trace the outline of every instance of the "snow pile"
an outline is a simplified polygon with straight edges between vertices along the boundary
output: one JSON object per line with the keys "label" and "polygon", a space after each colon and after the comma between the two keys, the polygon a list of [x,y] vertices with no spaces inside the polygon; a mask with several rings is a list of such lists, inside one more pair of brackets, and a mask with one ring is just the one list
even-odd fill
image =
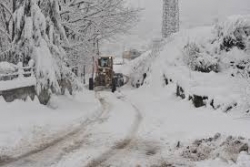
{"label": "snow pile", "polygon": [[[35,59],[36,61],[36,76],[38,76],[37,90],[38,94],[40,93],[42,89],[47,89],[51,86],[57,90],[58,92],[59,86],[56,78],[56,72],[57,74],[59,73],[58,68],[54,68],[57,67],[56,64],[55,64],[49,49],[45,41],[43,40],[41,40],[41,46],[34,49],[34,55],[36,55]],[[49,86],[48,84],[49,81]]]}
{"label": "snow pile", "polygon": [[221,49],[224,50],[229,51],[232,47],[236,47],[241,50],[247,49],[245,50],[249,51],[250,39],[250,15],[246,15],[248,16],[235,16],[229,17],[227,21],[220,23],[217,25],[216,26],[216,32],[218,36],[220,45],[221,45]]}
{"label": "snow pile", "polygon": [[140,57],[132,61],[129,65],[127,69],[131,69],[124,74],[126,74],[130,76],[130,81],[132,86],[137,88],[143,85],[145,79],[147,74],[145,74],[149,71],[150,61],[147,60],[152,59],[152,51],[148,51],[144,53],[140,56]]}
{"label": "snow pile", "polygon": [[17,58],[16,63],[19,61],[26,63],[27,60],[32,59],[35,61],[35,65],[36,89],[40,102],[47,105],[47,102],[52,93],[60,94],[62,85],[59,84],[60,80],[66,80],[73,83],[73,84],[78,85],[74,75],[71,71],[66,65],[65,60],[66,54],[61,45],[68,43],[65,33],[61,25],[59,11],[58,1],[54,0],[40,2],[40,1],[27,0],[19,6],[13,15],[15,32],[14,41],[14,48],[13,55]]}
{"label": "snow pile", "polygon": [[[20,63],[17,65],[7,62],[0,62],[0,91],[6,91],[8,90],[22,88],[36,85],[36,79],[33,74],[33,66],[34,61],[30,59],[29,64],[27,67],[23,67],[23,65],[24,64]],[[27,76],[25,78],[25,75],[29,75]]]}
{"label": "snow pile", "polygon": [[19,88],[23,88],[33,86],[36,84],[36,80],[35,77],[30,77],[26,78],[22,77],[19,77],[19,78],[11,80],[5,81],[1,81],[0,84],[0,91],[4,91],[11,90]]}
{"label": "snow pile", "polygon": [[150,45],[149,46],[149,50],[143,53],[142,55],[135,59],[129,62],[128,62],[119,69],[117,70],[120,72],[126,75],[130,78],[130,84],[134,87],[138,88],[143,85],[148,84],[147,79],[149,74],[150,76],[151,69],[151,65],[152,63],[156,58],[164,45],[164,41],[163,41],[160,39],[155,39],[153,40],[152,40]]}
{"label": "snow pile", "polygon": [[215,109],[220,108],[224,111],[230,110],[236,106],[244,106],[243,99],[248,84],[250,61],[249,51],[248,47],[250,43],[249,37],[250,35],[250,16],[242,16],[240,17],[233,17],[222,23],[217,24],[213,27],[200,27],[188,30],[184,30],[171,36],[167,41],[167,45],[165,46],[158,59],[153,63],[151,76],[149,80],[151,86],[163,88],[162,86],[172,81],[173,82],[180,87],[180,91],[184,98],[195,101],[196,96],[204,101],[204,105],[209,104]]}
{"label": "snow pile", "polygon": [[192,161],[202,161],[208,159],[212,159],[219,158],[229,162],[230,161],[236,162],[240,154],[240,153],[244,152],[248,153],[250,141],[241,137],[234,137],[230,136],[226,138],[221,136],[220,134],[217,134],[213,137],[212,137],[204,139],[196,140],[191,144],[184,145],[178,144],[177,149],[181,156]]}
{"label": "snow pile", "polygon": [[17,66],[11,63],[7,62],[0,62],[0,74],[6,74],[15,72],[17,70]]}

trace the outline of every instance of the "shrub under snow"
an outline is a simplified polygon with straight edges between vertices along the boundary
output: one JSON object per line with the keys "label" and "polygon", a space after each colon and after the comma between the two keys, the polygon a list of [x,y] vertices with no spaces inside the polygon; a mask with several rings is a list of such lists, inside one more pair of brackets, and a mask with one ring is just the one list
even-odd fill
{"label": "shrub under snow", "polygon": [[17,66],[11,63],[7,62],[0,62],[0,74],[6,74],[15,72],[17,70]]}
{"label": "shrub under snow", "polygon": [[[35,62],[35,73],[37,81],[36,88],[37,92],[39,96],[39,100],[44,99],[41,94],[45,94],[47,100],[40,103],[46,104],[50,96],[51,92],[56,93],[60,93],[61,89],[59,84],[62,79],[68,74],[70,70],[66,67],[65,60],[66,53],[65,52],[61,45],[63,42],[67,43],[64,30],[62,28],[60,23],[58,1],[56,0],[45,1],[29,0],[24,0],[20,5],[13,15],[14,19],[15,28],[14,53],[20,59],[17,61],[23,61],[32,58]],[[71,81],[75,81],[73,79],[65,78]]]}
{"label": "shrub under snow", "polygon": [[220,45],[221,50],[229,51],[234,47],[236,47],[241,50],[248,50],[249,52],[250,40],[250,15],[248,16],[235,16],[228,18],[228,20],[224,22],[220,23],[216,25],[216,31]]}
{"label": "shrub under snow", "polygon": [[[169,37],[166,45],[154,64],[152,70],[152,77],[149,84],[155,87],[162,87],[162,85],[171,84],[181,87],[183,96],[187,100],[193,100],[196,96],[201,100],[203,105],[227,112],[236,107],[242,111],[247,111],[250,107],[250,95],[249,90],[250,86],[250,55],[248,47],[250,43],[248,29],[250,29],[250,20],[248,16],[242,16],[235,19],[228,18],[228,20],[213,27],[199,27],[188,30],[184,30]],[[242,41],[245,47],[243,48],[238,45],[222,45],[225,43],[222,42],[229,37],[236,40]]]}
{"label": "shrub under snow", "polygon": [[207,51],[206,52],[206,48],[194,42],[188,42],[184,47],[183,51],[184,57],[184,62],[188,65],[191,70],[196,71],[204,72],[208,72],[212,71],[217,72],[219,71],[218,66],[218,61],[217,57],[216,57]]}
{"label": "shrub under snow", "polygon": [[192,39],[189,39],[187,43],[183,47],[183,61],[191,70],[195,71],[208,72],[212,71],[217,72],[229,69],[233,69],[234,73],[239,73],[239,70],[247,69],[249,63],[250,57],[250,16],[229,17],[230,18],[224,22],[216,24],[210,37],[204,41],[197,40],[196,38]]}

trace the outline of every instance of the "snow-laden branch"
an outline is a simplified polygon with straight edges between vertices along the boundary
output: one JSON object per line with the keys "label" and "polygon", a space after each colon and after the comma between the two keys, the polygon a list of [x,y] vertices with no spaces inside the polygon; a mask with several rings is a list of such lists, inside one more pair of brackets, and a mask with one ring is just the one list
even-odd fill
{"label": "snow-laden branch", "polygon": [[6,8],[6,10],[10,15],[12,19],[13,17],[13,13],[12,12],[7,6],[4,2],[0,2],[0,6],[2,6],[5,10]]}
{"label": "snow-laden branch", "polygon": [[0,33],[4,34],[8,39],[10,41],[11,41],[11,37],[10,36],[5,30],[1,29],[1,26],[0,29]]}
{"label": "snow-laden branch", "polygon": [[[99,31],[100,32],[107,32],[105,29],[118,29],[113,31],[108,32],[113,32],[127,31],[129,27],[128,25],[136,21],[137,13],[141,10],[135,9],[137,10],[129,9],[124,6],[124,0],[103,0],[99,1],[95,0],[90,1],[80,0],[79,1],[75,0],[68,4],[69,3],[64,4],[61,13],[62,18],[65,18],[63,22],[64,25],[67,24],[67,26],[72,25],[72,27],[79,27],[74,29],[79,31],[74,33],[78,34],[79,32],[86,33],[89,31],[92,31],[94,34]],[[83,5],[77,6],[76,3],[78,4],[80,3]],[[88,30],[85,28],[91,28],[91,30]],[[88,24],[94,24],[91,26]]]}

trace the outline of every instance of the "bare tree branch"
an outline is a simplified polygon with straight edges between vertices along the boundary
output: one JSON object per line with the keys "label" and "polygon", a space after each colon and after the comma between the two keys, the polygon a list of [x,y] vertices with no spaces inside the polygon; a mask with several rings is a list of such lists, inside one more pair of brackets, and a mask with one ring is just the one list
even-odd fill
{"label": "bare tree branch", "polygon": [[9,34],[4,30],[0,28],[0,32],[6,36],[7,37],[10,42],[11,40],[11,38]]}
{"label": "bare tree branch", "polygon": [[13,13],[12,12],[7,6],[4,2],[0,2],[0,4],[5,10],[6,8],[6,10],[11,16],[12,19],[13,17]]}

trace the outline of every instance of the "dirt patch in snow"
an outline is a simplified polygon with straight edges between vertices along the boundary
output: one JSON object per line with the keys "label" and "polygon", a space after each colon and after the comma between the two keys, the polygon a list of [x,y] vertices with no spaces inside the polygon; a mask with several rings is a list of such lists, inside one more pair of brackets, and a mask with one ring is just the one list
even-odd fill
{"label": "dirt patch in snow", "polygon": [[219,134],[217,134],[213,137],[208,138],[204,139],[196,140],[193,143],[181,146],[180,147],[180,155],[184,158],[188,159],[192,161],[201,161],[205,160],[210,159],[220,158],[226,161],[231,161],[236,162],[238,157],[241,152],[245,152],[249,153],[250,140],[248,140],[242,137],[234,137],[230,136],[228,137],[224,137]]}

